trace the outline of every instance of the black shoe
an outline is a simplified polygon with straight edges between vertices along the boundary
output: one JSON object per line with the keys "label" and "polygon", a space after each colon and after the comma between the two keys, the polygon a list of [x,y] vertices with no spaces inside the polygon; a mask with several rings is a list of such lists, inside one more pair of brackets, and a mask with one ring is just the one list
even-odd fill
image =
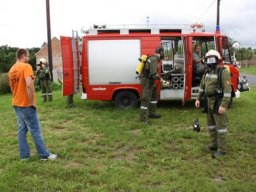
{"label": "black shoe", "polygon": [[210,146],[209,149],[209,150],[213,152],[217,151],[217,147]]}
{"label": "black shoe", "polygon": [[226,155],[226,152],[218,151],[214,151],[216,152],[212,152],[212,158],[217,158],[222,157]]}
{"label": "black shoe", "polygon": [[161,115],[159,114],[152,114],[148,115],[148,118],[161,118]]}

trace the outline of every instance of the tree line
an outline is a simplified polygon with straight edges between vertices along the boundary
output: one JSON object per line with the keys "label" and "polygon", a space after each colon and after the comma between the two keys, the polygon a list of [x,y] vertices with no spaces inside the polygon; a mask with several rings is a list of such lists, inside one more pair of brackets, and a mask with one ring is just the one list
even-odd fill
{"label": "tree line", "polygon": [[239,61],[247,60],[251,60],[253,57],[253,55],[256,55],[256,49],[253,49],[250,47],[246,48],[241,48],[236,51],[236,59]]}
{"label": "tree line", "polygon": [[[0,73],[4,73],[8,72],[11,67],[16,61],[16,51],[19,49],[16,47],[11,47],[7,45],[2,45],[4,46],[0,46]],[[29,62],[32,66],[35,71],[36,67],[36,59],[35,54],[41,49],[34,47],[36,48],[32,48],[28,49],[28,50],[30,54],[30,60]]]}

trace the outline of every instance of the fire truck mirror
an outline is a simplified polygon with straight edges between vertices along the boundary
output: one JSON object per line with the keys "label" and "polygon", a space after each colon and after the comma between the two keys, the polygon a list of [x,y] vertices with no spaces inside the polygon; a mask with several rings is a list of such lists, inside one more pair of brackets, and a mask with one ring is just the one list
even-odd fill
{"label": "fire truck mirror", "polygon": [[227,37],[223,37],[222,41],[222,45],[223,49],[228,49],[229,48],[228,39]]}

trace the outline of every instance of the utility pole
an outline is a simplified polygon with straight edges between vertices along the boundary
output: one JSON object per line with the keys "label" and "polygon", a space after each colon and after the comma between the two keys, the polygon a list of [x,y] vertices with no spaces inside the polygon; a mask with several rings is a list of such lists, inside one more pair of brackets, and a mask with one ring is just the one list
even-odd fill
{"label": "utility pole", "polygon": [[52,51],[51,36],[51,29],[50,14],[50,7],[49,0],[46,0],[46,8],[47,24],[47,29],[48,45],[48,61],[50,72],[51,77],[51,81],[53,81],[53,76],[52,69],[53,71],[52,58]]}
{"label": "utility pole", "polygon": [[217,15],[216,28],[216,33],[220,33],[220,0],[217,0]]}

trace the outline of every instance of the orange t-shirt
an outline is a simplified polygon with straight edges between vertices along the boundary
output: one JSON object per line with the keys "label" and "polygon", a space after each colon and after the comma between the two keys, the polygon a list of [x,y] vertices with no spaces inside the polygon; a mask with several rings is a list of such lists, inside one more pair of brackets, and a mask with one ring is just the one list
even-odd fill
{"label": "orange t-shirt", "polygon": [[[9,82],[11,87],[13,91],[12,104],[13,106],[22,107],[29,107],[30,105],[29,99],[28,97],[25,79],[26,77],[30,77],[33,79],[35,78],[34,73],[32,69],[32,66],[26,63],[16,62],[11,68],[9,72],[8,73]],[[36,103],[35,97],[34,100]]]}

